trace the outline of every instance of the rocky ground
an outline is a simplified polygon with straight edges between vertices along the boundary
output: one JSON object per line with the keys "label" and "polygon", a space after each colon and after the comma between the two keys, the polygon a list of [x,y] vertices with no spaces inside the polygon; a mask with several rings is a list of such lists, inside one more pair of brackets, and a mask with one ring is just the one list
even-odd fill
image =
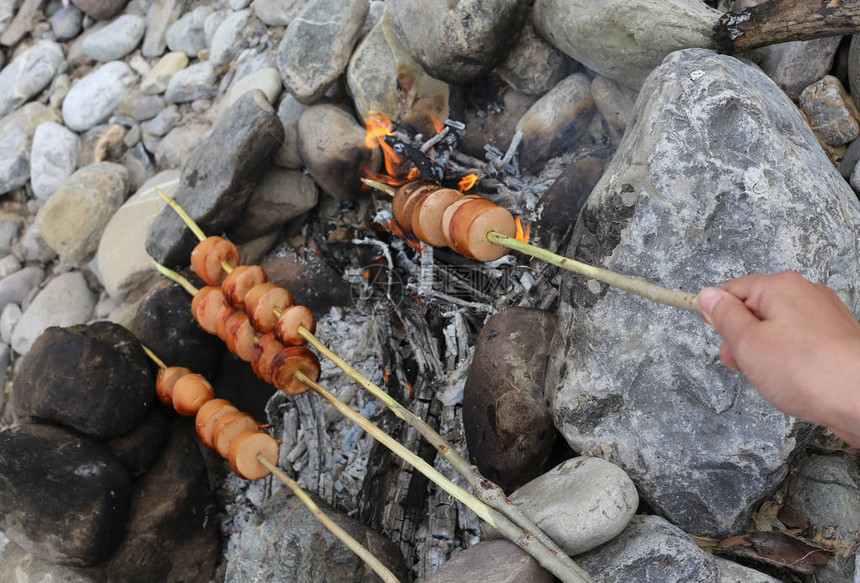
{"label": "rocky ground", "polygon": [[[366,141],[365,121],[380,112],[395,121],[396,139],[415,164],[451,185],[470,172],[481,176],[474,190],[525,219],[537,245],[672,288],[694,291],[748,272],[794,270],[834,288],[855,314],[860,314],[857,241],[860,234],[860,46],[849,36],[771,45],[738,58],[712,52],[711,33],[723,12],[758,4],[752,0],[563,1],[323,0],[0,0],[0,368],[4,381],[0,438],[0,581],[375,581],[361,561],[318,525],[279,481],[243,481],[195,437],[194,422],[159,404],[142,342],[170,365],[185,366],[211,379],[217,393],[265,424],[281,442],[280,463],[342,525],[406,581],[553,581],[539,564],[310,393],[293,398],[275,391],[194,322],[187,293],[155,272],[151,259],[186,273],[195,237],[155,191],[173,195],[208,234],[224,234],[240,246],[244,264],[258,263],[318,317],[318,337],[429,423],[494,481],[596,581],[853,582],[860,519],[858,453],[828,433],[775,411],[747,381],[719,364],[719,338],[697,316],[637,298],[517,254],[483,265],[401,236],[388,196],[361,185],[362,176],[405,173],[413,163],[387,168],[382,150]],[[465,482],[419,436],[325,360],[320,382],[459,484]]]}

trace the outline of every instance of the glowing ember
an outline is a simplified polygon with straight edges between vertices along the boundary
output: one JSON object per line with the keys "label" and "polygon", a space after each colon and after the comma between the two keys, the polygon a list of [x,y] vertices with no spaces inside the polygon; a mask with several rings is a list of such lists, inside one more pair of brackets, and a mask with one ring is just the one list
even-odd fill
{"label": "glowing ember", "polygon": [[[409,164],[408,160],[395,152],[393,148],[385,142],[385,136],[393,135],[391,119],[380,113],[374,113],[365,120],[367,131],[365,142],[366,147],[372,149],[378,147],[382,149],[385,166],[385,174],[368,173],[367,178],[395,186],[403,184],[420,177],[420,171],[416,166]],[[404,166],[409,165],[408,172]]]}
{"label": "glowing ember", "polygon": [[526,225],[524,229],[522,223],[520,216],[515,218],[516,230],[516,240],[526,243],[530,242],[529,241],[530,235],[530,225]]}
{"label": "glowing ember", "polygon": [[461,192],[467,192],[472,189],[479,179],[479,175],[473,173],[465,176],[458,182],[458,187]]}

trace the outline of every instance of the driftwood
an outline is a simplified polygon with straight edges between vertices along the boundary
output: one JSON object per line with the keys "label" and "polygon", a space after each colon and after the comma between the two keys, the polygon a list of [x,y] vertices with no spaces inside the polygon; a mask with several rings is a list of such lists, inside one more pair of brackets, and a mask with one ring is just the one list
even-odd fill
{"label": "driftwood", "polygon": [[765,46],[789,41],[806,40],[831,36],[850,35],[860,33],[860,0],[770,0],[762,4],[741,10],[725,13],[714,28],[714,43],[717,51],[726,54],[736,54]]}

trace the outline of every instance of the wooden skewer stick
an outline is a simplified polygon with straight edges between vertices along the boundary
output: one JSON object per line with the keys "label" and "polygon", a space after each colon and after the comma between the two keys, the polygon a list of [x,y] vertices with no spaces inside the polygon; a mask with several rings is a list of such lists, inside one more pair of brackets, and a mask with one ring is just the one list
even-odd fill
{"label": "wooden skewer stick", "polygon": [[[206,239],[206,235],[199,226],[177,202],[160,188],[156,188],[157,193],[179,216],[197,238],[200,242]],[[226,261],[222,261],[221,265],[225,272],[229,274],[233,271],[233,267]]]}
{"label": "wooden skewer stick", "polygon": [[498,233],[491,230],[486,236],[488,241],[519,251],[565,269],[608,284],[612,286],[647,299],[651,301],[701,314],[701,308],[698,303],[697,294],[668,289],[638,278],[628,276],[605,269],[596,267],[570,258],[561,256],[544,249]]}
{"label": "wooden skewer stick", "polygon": [[[400,583],[396,576],[369,551],[365,548],[347,532],[324,513],[305,491],[298,484],[276,466],[272,464],[262,455],[258,455],[256,459],[292,491],[307,508],[317,520],[352,551],[370,566],[372,570],[378,574],[385,583]],[[147,347],[141,344],[142,348],[149,358],[161,368],[166,368],[165,363]]]}

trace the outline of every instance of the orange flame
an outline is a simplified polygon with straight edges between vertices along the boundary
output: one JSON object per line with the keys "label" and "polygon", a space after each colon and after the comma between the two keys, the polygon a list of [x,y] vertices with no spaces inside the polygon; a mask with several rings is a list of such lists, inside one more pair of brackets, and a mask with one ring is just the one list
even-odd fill
{"label": "orange flame", "polygon": [[530,225],[526,225],[524,229],[520,216],[515,218],[516,230],[516,240],[526,243],[530,242],[529,241],[530,235]]}
{"label": "orange flame", "polygon": [[473,173],[465,176],[458,182],[458,187],[461,192],[467,192],[473,188],[481,176]]}
{"label": "orange flame", "polygon": [[404,239],[408,244],[422,253],[427,251],[422,247],[420,243],[408,237],[402,229],[398,225],[393,219],[389,219],[388,223],[382,227],[387,230]]}
{"label": "orange flame", "polygon": [[431,116],[431,120],[433,124],[435,130],[437,134],[443,131],[445,125],[440,121],[434,117]]}
{"label": "orange flame", "polygon": [[382,149],[385,166],[385,174],[368,173],[368,178],[394,186],[400,185],[420,177],[420,170],[412,164],[404,177],[405,166],[409,161],[401,155],[397,154],[391,146],[386,143],[385,136],[393,135],[391,119],[380,113],[374,113],[365,120],[367,131],[365,138],[366,148],[373,149],[378,147]]}

